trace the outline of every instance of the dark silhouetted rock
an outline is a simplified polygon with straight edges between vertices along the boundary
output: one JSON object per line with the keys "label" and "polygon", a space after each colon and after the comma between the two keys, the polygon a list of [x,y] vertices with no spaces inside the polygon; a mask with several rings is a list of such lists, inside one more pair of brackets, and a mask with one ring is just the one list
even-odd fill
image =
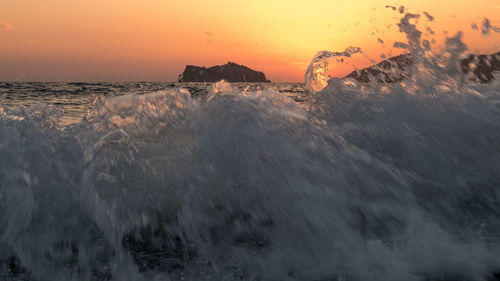
{"label": "dark silhouetted rock", "polygon": [[471,77],[471,80],[483,83],[487,83],[496,78],[494,72],[500,71],[500,52],[496,52],[498,53],[487,55],[470,55],[466,58],[460,61],[461,71],[462,69],[463,73]]}
{"label": "dark silhouetted rock", "polygon": [[363,83],[367,83],[371,81],[381,83],[392,83],[401,81],[407,77],[408,75],[409,66],[413,63],[413,59],[410,54],[404,54],[398,56],[392,57],[377,64],[360,70],[356,70],[347,75],[345,78],[352,78],[358,81]]}
{"label": "dark silhouetted rock", "polygon": [[216,82],[223,80],[230,82],[269,82],[263,72],[253,70],[245,66],[230,62],[220,66],[214,66],[209,68],[190,65],[187,65],[183,73],[179,77],[178,82]]}
{"label": "dark silhouetted rock", "polygon": [[[405,54],[393,57],[392,57],[377,64],[360,70],[356,70],[347,75],[345,78],[351,78],[363,83],[373,82],[384,83],[388,83],[399,82],[405,79],[409,74],[409,68],[413,62],[412,54]],[[464,75],[470,78],[470,80],[482,83],[487,83],[494,79],[495,79],[495,72],[500,71],[500,52],[488,55],[470,55],[466,58],[459,61],[459,65]]]}

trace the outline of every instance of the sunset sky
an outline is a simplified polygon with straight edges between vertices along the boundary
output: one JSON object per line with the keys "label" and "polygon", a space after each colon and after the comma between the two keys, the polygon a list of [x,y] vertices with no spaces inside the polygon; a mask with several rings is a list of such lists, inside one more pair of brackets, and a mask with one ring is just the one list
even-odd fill
{"label": "sunset sky", "polygon": [[[480,25],[484,18],[489,18],[494,26],[500,26],[500,0],[414,0],[394,2],[350,0],[256,0],[250,1],[228,0],[56,0],[5,0],[0,2],[0,81],[176,81],[186,64],[209,66],[233,61],[264,72],[273,82],[302,82],[308,63],[318,50],[342,51],[349,46],[358,46],[372,59],[379,61],[381,53],[398,53],[391,48],[394,41],[402,40],[396,25],[402,15],[384,6],[405,6],[407,11],[415,13],[426,11],[436,19],[431,23],[423,16],[418,22],[422,30],[428,27],[435,31],[436,49],[443,39],[443,31],[449,31],[450,36],[458,30],[464,30],[464,40],[472,50],[489,53],[500,50],[500,34],[493,34],[486,38],[471,28],[472,22]],[[363,67],[364,59],[356,61],[357,67]],[[384,44],[377,41],[380,37]]]}

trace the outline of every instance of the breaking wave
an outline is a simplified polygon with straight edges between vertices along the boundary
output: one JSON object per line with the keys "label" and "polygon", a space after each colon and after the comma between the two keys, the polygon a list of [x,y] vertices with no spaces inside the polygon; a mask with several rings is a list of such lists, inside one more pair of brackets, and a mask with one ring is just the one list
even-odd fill
{"label": "breaking wave", "polygon": [[5,280],[401,280],[485,280],[500,272],[500,84],[496,82],[486,85],[469,84],[451,62],[465,51],[458,37],[448,39],[447,54],[429,56],[413,40],[419,39],[408,15],[401,22],[403,31],[409,34],[409,51],[422,52],[421,60],[416,62],[410,80],[391,84],[361,84],[352,80],[330,79],[326,88],[314,94],[303,105],[271,89],[254,91],[237,89],[224,82],[215,84],[205,99],[193,99],[185,89],[173,89],[146,94],[97,99],[82,122],[63,127],[58,126],[59,109],[45,106],[0,108],[0,276]]}

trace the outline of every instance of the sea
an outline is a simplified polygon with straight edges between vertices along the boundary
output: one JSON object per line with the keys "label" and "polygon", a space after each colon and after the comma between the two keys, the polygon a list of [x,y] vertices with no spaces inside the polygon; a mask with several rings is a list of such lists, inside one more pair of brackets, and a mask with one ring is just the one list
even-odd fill
{"label": "sea", "polygon": [[[209,92],[213,87],[214,83],[197,83],[147,82],[109,82],[105,83],[101,82],[35,82],[17,81],[15,82],[0,82],[0,101],[3,106],[11,108],[41,105],[52,106],[61,111],[58,121],[59,125],[64,126],[81,122],[85,116],[93,107],[92,103],[98,99],[109,99],[115,97],[126,95],[137,95],[146,94],[159,91],[182,88],[188,90],[190,95],[193,99],[202,100],[207,97]],[[248,90],[255,91],[269,88],[288,96],[298,102],[302,102],[307,98],[306,89],[303,83],[231,83],[232,87],[242,90]]]}
{"label": "sea", "polygon": [[344,52],[320,51],[312,60],[304,83],[129,83],[66,83],[0,82],[0,281],[111,280],[118,281],[155,280],[356,281],[409,281],[500,280],[500,81],[480,85],[461,74],[456,61],[469,52],[459,35],[448,38],[439,54],[427,48],[414,22],[417,15],[405,14],[399,22],[400,30],[407,35],[406,47],[415,60],[408,78],[398,83],[360,83],[354,80],[326,77],[329,59],[354,55],[350,47]]}

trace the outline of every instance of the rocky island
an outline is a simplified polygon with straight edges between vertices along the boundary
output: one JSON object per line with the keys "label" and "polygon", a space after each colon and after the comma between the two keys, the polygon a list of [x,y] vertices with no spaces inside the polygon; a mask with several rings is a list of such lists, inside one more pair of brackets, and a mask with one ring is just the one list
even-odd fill
{"label": "rocky island", "polygon": [[227,64],[209,67],[209,68],[191,65],[187,65],[183,73],[179,77],[178,82],[217,82],[221,80],[224,80],[228,82],[270,82],[263,72],[253,70],[243,65],[240,65],[229,61]]}
{"label": "rocky island", "polygon": [[[388,83],[399,82],[405,79],[409,74],[409,68],[413,61],[411,54],[404,54],[394,57],[392,57],[377,64],[360,70],[356,70],[346,76],[345,78],[351,78],[363,83],[367,83],[371,81],[381,83]],[[479,55],[471,54],[465,58],[459,60],[458,65],[463,74],[467,76],[470,80],[481,83],[487,83],[495,79],[495,72],[500,71],[500,52],[487,55]]]}
{"label": "rocky island", "polygon": [[500,71],[500,52],[495,53],[487,55],[478,55],[470,54],[467,58],[460,60],[460,67],[463,73],[470,76],[471,80],[482,83],[487,83],[495,79],[495,72]]}
{"label": "rocky island", "polygon": [[405,54],[393,57],[392,57],[377,64],[369,67],[353,71],[344,78],[351,78],[356,80],[362,83],[367,83],[371,81],[381,83],[387,83],[400,82],[408,76],[409,66],[414,62],[410,54]]}

